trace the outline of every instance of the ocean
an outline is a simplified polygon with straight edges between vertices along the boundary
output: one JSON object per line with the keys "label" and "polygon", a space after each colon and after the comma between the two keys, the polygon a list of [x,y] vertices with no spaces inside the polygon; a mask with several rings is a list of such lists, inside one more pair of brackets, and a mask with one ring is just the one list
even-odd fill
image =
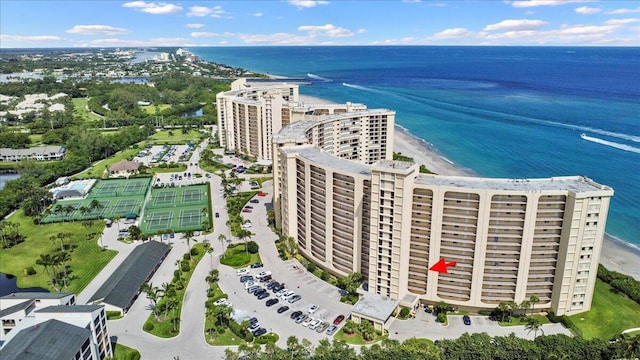
{"label": "ocean", "polygon": [[614,189],[606,230],[609,235],[640,248],[640,48],[584,47],[365,47],[217,47],[188,49],[205,60],[269,74],[303,78],[313,85],[300,87],[300,93],[341,103],[349,101],[364,103],[370,108],[386,108],[396,111],[396,123],[429,144],[450,161],[481,176],[520,179],[556,176],[583,175]]}

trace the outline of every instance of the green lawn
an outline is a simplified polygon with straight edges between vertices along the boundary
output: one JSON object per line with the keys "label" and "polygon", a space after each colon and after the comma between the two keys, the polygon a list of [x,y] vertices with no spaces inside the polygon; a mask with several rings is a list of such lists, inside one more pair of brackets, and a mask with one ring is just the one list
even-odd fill
{"label": "green lawn", "polygon": [[590,312],[569,316],[573,322],[583,333],[583,338],[588,339],[599,338],[604,340],[608,340],[617,335],[626,329],[640,327],[640,305],[632,300],[623,295],[616,292],[606,283],[598,279],[596,282],[594,295]]}
{"label": "green lawn", "polygon": [[154,115],[158,112],[156,110],[158,107],[160,112],[164,110],[173,107],[169,104],[161,104],[157,105],[141,106],[139,107],[148,114],[150,115]]}
{"label": "green lawn", "polygon": [[246,252],[244,243],[239,245],[232,247],[227,248],[223,257],[221,258],[220,263],[235,268],[241,268],[257,262],[261,262],[259,253],[253,254]]}
{"label": "green lawn", "polygon": [[201,131],[191,129],[184,135],[181,128],[176,128],[171,130],[164,130],[156,132],[151,136],[151,142],[158,143],[162,144],[166,142],[186,143],[188,141],[195,143],[199,142],[202,135]]}
{"label": "green lawn", "polygon": [[[163,338],[169,338],[177,336],[180,330],[180,324],[178,321],[177,331],[174,331],[174,326],[171,319],[175,317],[180,318],[181,310],[184,300],[185,293],[192,275],[199,262],[206,254],[203,247],[203,244],[196,244],[191,247],[198,250],[198,255],[193,255],[190,264],[190,272],[181,274],[184,279],[184,288],[181,290],[176,290],[178,305],[175,310],[172,310],[167,314],[161,312],[159,321],[153,314],[150,314],[145,324],[145,325],[149,323],[153,324],[153,329],[147,332],[153,335]],[[166,300],[163,298],[158,302],[157,306],[160,306]],[[196,281],[202,281],[202,279],[196,279]]]}
{"label": "green lawn", "polygon": [[[205,336],[206,340],[209,345],[218,346],[237,346],[246,342],[236,335],[228,328],[222,333],[213,332],[210,337],[208,333]],[[207,325],[206,323],[205,328],[211,327],[216,320],[207,320]]]}
{"label": "green lawn", "polygon": [[[123,159],[131,160],[141,149],[135,148],[131,148],[119,152],[107,159],[99,161],[95,163],[90,167],[84,171],[72,177],[72,180],[75,180],[79,178],[102,178],[106,169],[113,164]],[[141,147],[144,147],[143,143],[139,143]]]}
{"label": "green lawn", "polygon": [[373,344],[380,341],[387,336],[381,335],[377,335],[373,341],[367,342],[363,339],[361,335],[357,332],[351,335],[346,335],[341,328],[334,336],[334,340],[339,340],[351,345],[368,345]]}
{"label": "green lawn", "polygon": [[114,353],[113,360],[135,360],[140,359],[140,354],[138,350],[123,345],[116,343],[114,347],[112,343]]}
{"label": "green lawn", "polygon": [[155,173],[180,173],[184,172],[187,168],[187,164],[175,164],[175,166],[171,167],[165,167],[167,168],[161,167],[154,167],[149,170]]}
{"label": "green lawn", "polygon": [[546,316],[540,315],[530,315],[530,316],[519,318],[521,317],[511,317],[511,322],[499,322],[499,325],[502,326],[508,327],[509,326],[523,326],[527,325],[527,318],[531,317],[532,318],[536,318],[540,323],[541,324],[545,324],[550,323],[550,322]]}
{"label": "green lawn", "polygon": [[88,121],[92,121],[101,119],[102,118],[94,114],[86,108],[88,102],[88,98],[73,98],[72,101],[74,106],[73,117],[79,117],[83,119]]}
{"label": "green lawn", "polygon": [[[23,211],[19,210],[9,217],[8,221],[19,224],[19,232],[26,236],[26,241],[9,249],[0,249],[0,272],[18,276],[17,283],[19,287],[41,287],[53,290],[48,284],[49,278],[43,266],[34,264],[41,254],[52,253],[60,248],[60,242],[49,240],[50,237],[62,233],[71,233],[71,241],[66,243],[77,247],[72,253],[69,265],[72,272],[71,276],[77,278],[70,281],[68,288],[63,291],[80,293],[87,285],[109,262],[118,252],[111,250],[102,250],[97,241],[100,234],[105,226],[104,221],[93,221],[91,227],[86,228],[79,222],[58,223],[42,225],[33,225],[33,219],[24,215]],[[24,275],[24,269],[33,266],[37,273],[30,276]],[[88,238],[87,234],[95,234]]]}
{"label": "green lawn", "polygon": [[28,136],[31,141],[31,146],[35,146],[40,145],[43,135],[39,134],[32,134]]}

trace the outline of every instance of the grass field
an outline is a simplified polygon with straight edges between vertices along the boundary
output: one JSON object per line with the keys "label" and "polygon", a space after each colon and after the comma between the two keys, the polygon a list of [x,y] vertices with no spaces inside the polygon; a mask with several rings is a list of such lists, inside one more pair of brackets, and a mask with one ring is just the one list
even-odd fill
{"label": "grass field", "polygon": [[169,104],[158,104],[160,105],[156,105],[140,106],[140,108],[146,113],[150,115],[154,115],[158,112],[156,110],[158,107],[160,111],[173,107]]}
{"label": "grass field", "polygon": [[28,136],[31,141],[31,146],[36,146],[40,145],[42,138],[43,135],[39,134],[32,134]]}
{"label": "grass field", "polygon": [[233,267],[234,268],[241,268],[257,262],[261,262],[261,259],[259,253],[253,254],[248,253],[245,249],[245,244],[240,244],[234,247],[228,247],[220,261],[221,264]]}
{"label": "grass field", "polygon": [[138,350],[129,347],[116,343],[113,348],[114,354],[113,360],[129,360],[140,359],[140,354]]}
{"label": "grass field", "polygon": [[584,339],[590,339],[597,338],[605,340],[609,340],[626,329],[640,327],[640,305],[623,295],[618,293],[609,285],[598,279],[596,282],[594,295],[590,312],[570,316],[570,319],[582,330]]}
{"label": "grass field", "polygon": [[[97,240],[105,225],[104,221],[94,221],[89,228],[84,227],[80,222],[51,224],[37,226],[33,224],[33,219],[25,216],[21,209],[8,218],[9,222],[19,223],[19,232],[26,237],[26,241],[9,249],[0,249],[0,272],[18,276],[17,283],[19,287],[40,287],[54,290],[48,284],[49,278],[46,273],[44,267],[34,264],[41,254],[49,254],[60,248],[60,241],[50,241],[50,237],[55,236],[59,233],[71,233],[71,240],[66,243],[78,247],[72,252],[69,264],[72,271],[71,275],[78,278],[69,282],[69,287],[63,291],[78,293],[82,291],[87,285],[118,252],[111,250],[103,251],[98,244]],[[23,274],[25,268],[32,266],[38,273],[29,277]],[[94,234],[90,238],[87,234]]]}
{"label": "grass field", "polygon": [[89,111],[86,107],[88,100],[87,98],[73,98],[72,101],[74,106],[73,117],[79,117],[85,120],[92,121],[102,119],[96,115]]}
{"label": "grass field", "polygon": [[377,335],[374,340],[368,342],[363,339],[361,335],[357,332],[351,335],[345,334],[341,328],[334,336],[334,340],[344,341],[345,343],[353,345],[368,345],[373,344],[380,341],[386,337],[382,335]]}
{"label": "grass field", "polygon": [[[175,128],[177,129],[159,131],[154,133],[151,137],[152,142],[159,143],[163,143],[167,141],[172,142],[178,142],[183,144],[189,141],[196,143],[198,143],[202,133],[197,130],[190,130],[184,135],[181,128]],[[172,135],[168,134],[171,132]]]}

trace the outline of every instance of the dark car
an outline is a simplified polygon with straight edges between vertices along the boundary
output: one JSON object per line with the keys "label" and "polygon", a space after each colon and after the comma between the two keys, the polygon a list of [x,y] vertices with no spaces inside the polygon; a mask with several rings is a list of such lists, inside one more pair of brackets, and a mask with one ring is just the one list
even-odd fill
{"label": "dark car", "polygon": [[257,297],[262,294],[266,294],[267,293],[265,289],[261,288],[257,290],[253,293],[253,294]]}
{"label": "dark car", "polygon": [[279,301],[278,299],[274,298],[270,299],[266,301],[266,306],[269,307],[274,305],[278,303]]}
{"label": "dark car", "polygon": [[220,215],[219,212],[216,212],[215,215],[216,218],[219,218]]}
{"label": "dark car", "polygon": [[249,281],[254,281],[253,276],[247,275],[243,276],[241,276],[240,281],[242,283]]}
{"label": "dark car", "polygon": [[264,292],[263,292],[259,295],[256,297],[260,300],[261,300],[269,296],[269,295],[266,291]]}
{"label": "dark car", "polygon": [[274,293],[278,292],[284,289],[284,285],[283,284],[279,284],[277,285],[271,289]]}
{"label": "dark car", "polygon": [[289,308],[288,306],[282,306],[277,309],[277,313],[279,313],[279,314],[284,312],[290,309]]}
{"label": "dark car", "polygon": [[334,320],[333,323],[334,325],[338,325],[344,320],[345,316],[341,314],[342,315],[338,315]]}
{"label": "dark car", "polygon": [[265,290],[263,288],[258,286],[258,287],[252,290],[251,287],[248,291],[249,293],[256,294],[254,293],[258,292]]}
{"label": "dark car", "polygon": [[253,317],[248,320],[250,323],[252,325],[258,322],[258,319],[255,317]]}
{"label": "dark car", "polygon": [[259,281],[264,283],[265,282],[271,281],[272,279],[271,275],[266,275],[268,276],[261,277]]}
{"label": "dark car", "polygon": [[463,317],[463,321],[465,325],[471,325],[471,320],[469,316],[468,315],[464,315]]}
{"label": "dark car", "polygon": [[260,328],[254,332],[254,336],[260,336],[266,334],[267,332],[265,328]]}
{"label": "dark car", "polygon": [[302,311],[296,311],[291,314],[290,313],[290,318],[293,319],[297,319],[298,316],[302,315]]}
{"label": "dark car", "polygon": [[263,264],[259,262],[257,263],[252,264],[251,263],[250,268],[262,268],[263,266]]}
{"label": "dark car", "polygon": [[272,290],[277,287],[280,286],[280,282],[279,284],[278,282],[274,280],[275,281],[270,282],[267,286],[267,289]]}
{"label": "dark car", "polygon": [[288,302],[293,304],[294,303],[300,300],[301,300],[301,296],[299,295],[295,295],[293,296],[289,298],[288,297]]}
{"label": "dark car", "polygon": [[259,200],[257,199],[252,199],[248,202],[253,203],[259,203]]}

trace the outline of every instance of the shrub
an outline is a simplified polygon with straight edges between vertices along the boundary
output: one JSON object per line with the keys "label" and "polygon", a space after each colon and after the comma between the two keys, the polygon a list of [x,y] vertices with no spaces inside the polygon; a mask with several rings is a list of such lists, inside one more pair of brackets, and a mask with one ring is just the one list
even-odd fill
{"label": "shrub", "polygon": [[313,273],[316,269],[317,267],[315,263],[308,263],[306,268],[307,268],[308,271]]}
{"label": "shrub", "polygon": [[24,269],[24,273],[28,276],[34,275],[36,274],[36,270],[31,266]]}
{"label": "shrub", "polygon": [[174,274],[174,279],[178,279],[181,278],[181,271],[177,269],[176,269],[173,274]]}
{"label": "shrub", "polygon": [[181,268],[182,272],[190,272],[191,268],[190,267],[189,262],[187,262],[183,261],[181,264]]}
{"label": "shrub", "polygon": [[248,342],[252,342],[254,339],[254,337],[252,333],[248,331],[245,331],[245,336],[244,340],[246,340]]}
{"label": "shrub", "polygon": [[122,315],[120,311],[106,311],[106,316],[108,320],[113,320],[118,319],[122,317]]}
{"label": "shrub", "polygon": [[486,316],[490,316],[492,314],[492,310],[486,309],[482,310],[481,310],[477,313],[480,315]]}
{"label": "shrub", "polygon": [[402,307],[399,314],[400,316],[400,318],[406,318],[408,317],[410,313],[410,309],[406,307]]}
{"label": "shrub", "polygon": [[190,258],[189,253],[185,253],[183,256],[183,260],[185,261],[189,261]]}
{"label": "shrub", "polygon": [[560,316],[554,315],[556,314],[552,311],[550,311],[547,316],[548,320],[553,323],[557,323],[562,322],[562,317]]}
{"label": "shrub", "polygon": [[259,246],[255,241],[251,241],[247,243],[247,251],[252,254],[258,253],[259,249]]}
{"label": "shrub", "polygon": [[143,330],[147,332],[149,332],[153,330],[154,328],[154,324],[150,322],[146,322],[143,327]]}
{"label": "shrub", "polygon": [[329,273],[325,271],[322,271],[320,274],[320,279],[324,281],[328,280],[330,277]]}
{"label": "shrub", "polygon": [[193,247],[190,251],[192,256],[196,256],[199,255],[199,251],[198,249],[194,247],[194,249]]}
{"label": "shrub", "polygon": [[441,323],[445,323],[447,318],[445,313],[438,313],[437,316],[436,321]]}

